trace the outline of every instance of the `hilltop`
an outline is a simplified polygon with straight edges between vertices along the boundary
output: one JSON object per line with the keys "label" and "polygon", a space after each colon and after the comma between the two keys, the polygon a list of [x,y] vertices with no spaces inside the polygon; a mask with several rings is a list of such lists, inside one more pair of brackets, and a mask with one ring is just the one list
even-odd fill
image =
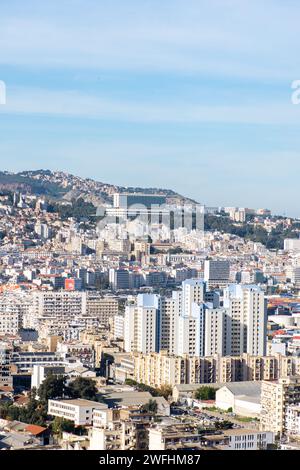
{"label": "hilltop", "polygon": [[83,197],[85,201],[95,204],[103,204],[112,202],[112,195],[116,192],[131,192],[158,193],[166,196],[169,203],[194,203],[196,202],[179,194],[172,190],[160,188],[126,187],[105,183],[88,178],[84,178],[60,171],[53,171],[41,169],[42,170],[31,170],[15,173],[4,171],[0,172],[0,190],[17,191],[45,196],[56,200],[69,201]]}

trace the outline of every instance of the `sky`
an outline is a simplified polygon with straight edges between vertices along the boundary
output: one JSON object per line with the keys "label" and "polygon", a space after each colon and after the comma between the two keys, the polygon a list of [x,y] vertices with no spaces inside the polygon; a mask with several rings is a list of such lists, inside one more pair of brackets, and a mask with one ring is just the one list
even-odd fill
{"label": "sky", "polygon": [[300,78],[300,1],[293,0],[150,0],[0,0],[0,79],[6,86],[6,104],[1,104],[0,86],[0,169],[12,171],[39,169],[63,170],[74,174],[124,186],[137,186],[170,188],[209,206],[267,207],[276,213],[300,217],[298,193],[300,166],[300,106],[292,103],[292,82]]}

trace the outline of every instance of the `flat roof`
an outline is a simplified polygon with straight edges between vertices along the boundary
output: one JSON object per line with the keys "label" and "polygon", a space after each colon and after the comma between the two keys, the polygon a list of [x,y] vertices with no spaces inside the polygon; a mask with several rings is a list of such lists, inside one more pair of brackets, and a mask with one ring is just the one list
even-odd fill
{"label": "flat roof", "polygon": [[101,407],[104,409],[108,408],[107,407],[107,405],[103,403],[96,401],[89,400],[83,399],[77,398],[79,399],[64,399],[60,400],[60,399],[49,400],[49,401],[54,402],[69,404],[76,406],[80,406],[93,407],[91,406],[97,407]]}

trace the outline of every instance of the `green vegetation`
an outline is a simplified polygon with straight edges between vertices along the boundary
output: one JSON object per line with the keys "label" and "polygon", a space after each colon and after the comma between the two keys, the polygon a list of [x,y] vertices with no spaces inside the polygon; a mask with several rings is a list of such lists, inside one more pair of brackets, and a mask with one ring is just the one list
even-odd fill
{"label": "green vegetation", "polygon": [[216,389],[212,387],[208,386],[203,386],[196,390],[195,394],[195,398],[199,400],[215,400],[216,393]]}
{"label": "green vegetation", "polygon": [[30,192],[34,194],[47,196],[56,198],[64,195],[68,190],[68,188],[64,188],[54,183],[41,181],[41,180],[15,174],[7,174],[0,171],[0,184],[3,190],[19,191]]}
{"label": "green vegetation", "polygon": [[235,416],[235,419],[238,421],[248,423],[246,422],[251,422],[257,420],[256,418],[247,417],[239,416]]}
{"label": "green vegetation", "polygon": [[43,426],[46,424],[47,414],[46,406],[42,403],[37,400],[36,397],[35,389],[33,389],[30,395],[29,403],[23,407],[19,407],[7,402],[0,404],[0,418],[12,421],[17,420],[25,423],[38,425]]}
{"label": "green vegetation", "polygon": [[68,432],[70,433],[74,432],[75,426],[73,422],[60,417],[55,417],[53,422],[52,423],[52,430],[54,434],[56,434],[60,435],[64,432]]}
{"label": "green vegetation", "polygon": [[93,380],[88,378],[78,377],[72,382],[70,384],[68,388],[68,396],[71,398],[79,398],[91,400],[96,400],[97,398],[97,391],[96,382]]}
{"label": "green vegetation", "polygon": [[233,423],[231,421],[225,420],[224,421],[220,421],[215,423],[215,429],[218,430],[223,430],[232,429],[233,427]]}
{"label": "green vegetation", "polygon": [[[37,394],[35,388],[31,391],[28,404],[23,407],[19,407],[10,402],[0,403],[0,419],[15,420],[30,424],[45,426],[49,423],[49,418],[47,414],[48,399],[75,398],[81,398],[95,400],[97,399],[96,394],[97,392],[96,383],[93,379],[78,377],[67,387],[65,378],[62,376],[49,375],[43,382],[39,388]],[[56,430],[60,425],[60,432],[68,430],[69,423],[55,421]]]}
{"label": "green vegetation", "polygon": [[142,383],[139,383],[132,379],[127,379],[125,380],[125,384],[132,386],[134,386],[137,390],[142,391],[146,391],[150,393],[153,397],[156,397],[161,396],[167,399],[172,393],[172,387],[165,385],[160,388],[155,388]]}
{"label": "green vegetation", "polygon": [[[217,216],[209,214],[205,214],[205,230],[218,231],[225,233],[230,233],[254,242],[258,242],[264,244],[269,249],[283,249],[283,240],[286,238],[297,238],[299,235],[299,223],[295,223],[288,229],[285,227],[283,222],[281,223],[269,233],[260,225],[255,225],[248,221],[244,223],[234,223],[228,216]],[[280,217],[276,217],[277,220]]]}
{"label": "green vegetation", "polygon": [[73,199],[70,204],[53,203],[49,208],[50,211],[58,213],[61,219],[65,220],[71,217],[75,218],[78,221],[85,219],[90,222],[95,222],[96,220],[95,216],[96,212],[96,208],[93,204],[89,202],[85,202],[83,198]]}
{"label": "green vegetation", "polygon": [[49,375],[43,382],[39,388],[38,392],[39,400],[46,405],[49,399],[55,399],[65,397],[67,393],[67,388],[65,382],[65,378],[62,376]]}
{"label": "green vegetation", "polygon": [[143,412],[148,413],[156,414],[157,412],[158,406],[156,401],[151,399],[150,399],[147,404],[143,405],[141,409],[142,409]]}

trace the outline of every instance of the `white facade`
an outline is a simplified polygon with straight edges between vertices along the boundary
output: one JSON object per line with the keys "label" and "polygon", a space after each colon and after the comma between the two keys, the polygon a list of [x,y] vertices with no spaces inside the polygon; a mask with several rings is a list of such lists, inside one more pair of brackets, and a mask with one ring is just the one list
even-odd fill
{"label": "white facade", "polygon": [[70,400],[48,400],[48,414],[54,416],[60,417],[74,422],[75,425],[80,426],[91,425],[93,421],[93,410],[105,410],[108,408],[105,404],[93,401],[81,399],[72,399]]}
{"label": "white facade", "polygon": [[160,335],[159,308],[158,303],[159,299],[158,296],[143,294],[137,295],[137,304],[133,305],[127,305],[125,309],[124,334],[124,347],[126,352],[136,352],[149,353],[158,351],[159,347]]}
{"label": "white facade", "polygon": [[284,250],[287,251],[300,252],[300,239],[294,238],[296,239],[285,239],[284,242]]}
{"label": "white facade", "polygon": [[205,309],[205,341],[204,356],[211,356],[215,354],[219,354],[222,356],[226,356],[228,348],[227,345],[227,326],[228,318],[226,309],[218,309]]}
{"label": "white facade", "polygon": [[231,346],[231,351],[228,351],[228,354],[235,355],[239,355],[246,352],[252,355],[260,355],[264,356],[266,351],[266,326],[267,320],[264,293],[258,286],[252,285],[241,285],[233,284],[224,290],[224,307],[228,310],[228,314],[230,319],[228,328],[231,336],[229,343]]}
{"label": "white facade", "polygon": [[229,450],[266,450],[267,446],[274,443],[274,436],[272,432],[262,432],[242,429],[240,430],[225,431],[225,435],[229,438],[229,442],[225,449]]}

